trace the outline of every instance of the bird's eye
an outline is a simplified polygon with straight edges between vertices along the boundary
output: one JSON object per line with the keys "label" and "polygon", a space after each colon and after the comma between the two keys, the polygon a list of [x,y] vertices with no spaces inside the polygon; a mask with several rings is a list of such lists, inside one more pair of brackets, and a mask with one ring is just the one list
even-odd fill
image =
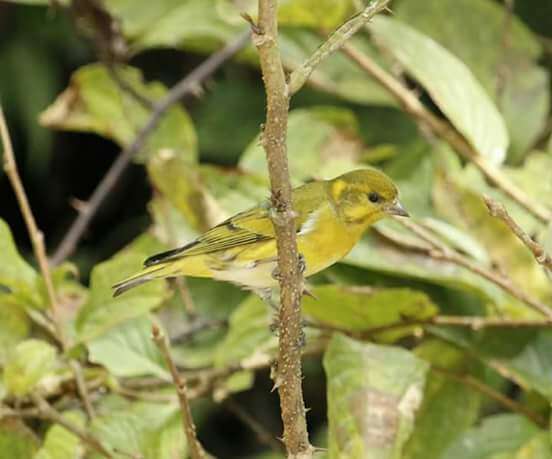
{"label": "bird's eye", "polygon": [[371,192],[368,194],[368,198],[370,202],[375,203],[376,203],[380,201],[380,195],[376,192]]}

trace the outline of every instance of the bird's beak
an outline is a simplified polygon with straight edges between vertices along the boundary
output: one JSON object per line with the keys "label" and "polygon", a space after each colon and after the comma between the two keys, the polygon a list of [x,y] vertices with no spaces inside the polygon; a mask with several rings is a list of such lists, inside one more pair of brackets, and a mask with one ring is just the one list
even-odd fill
{"label": "bird's beak", "polygon": [[396,200],[385,209],[386,213],[390,214],[388,215],[393,215],[405,217],[409,217],[410,215],[398,200]]}

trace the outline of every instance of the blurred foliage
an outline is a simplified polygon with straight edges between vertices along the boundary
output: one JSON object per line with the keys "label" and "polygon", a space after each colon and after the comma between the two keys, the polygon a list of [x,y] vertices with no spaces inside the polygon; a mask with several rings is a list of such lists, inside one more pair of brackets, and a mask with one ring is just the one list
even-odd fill
{"label": "blurred foliage", "polygon": [[[179,105],[170,108],[94,221],[74,258],[53,271],[68,348],[62,351],[51,335],[47,294],[7,179],[0,175],[0,459],[101,458],[62,425],[32,417],[32,393],[46,398],[69,423],[94,435],[117,458],[167,459],[187,456],[179,409],[166,364],[149,336],[154,322],[171,338],[174,358],[189,379],[199,436],[208,451],[221,458],[283,458],[280,450],[273,451],[225,404],[230,397],[276,438],[281,434],[277,396],[271,393],[267,373],[276,351],[277,337],[270,331],[272,312],[256,297],[234,286],[205,279],[186,279],[185,284],[154,282],[112,299],[110,285],[138,269],[148,255],[185,243],[211,225],[268,197],[266,162],[258,137],[264,114],[264,94],[255,50],[249,45]],[[310,431],[315,445],[328,449],[316,457],[398,459],[544,459],[551,458],[552,332],[538,329],[465,329],[423,324],[440,315],[534,319],[537,313],[487,279],[450,261],[429,256],[427,242],[394,222],[379,222],[341,263],[309,280],[314,297],[303,298],[307,340],[304,383]],[[355,46],[420,94],[420,101],[462,133],[475,149],[542,206],[552,203],[552,120],[550,109],[552,58],[552,7],[548,0],[506,2],[490,0],[393,0],[393,15],[382,16],[352,39]],[[377,83],[340,52],[317,66],[307,87],[292,99],[287,143],[293,185],[368,165],[380,167],[398,183],[403,203],[431,235],[482,268],[495,271],[547,305],[552,303],[552,280],[503,223],[489,216],[480,196],[485,193],[505,203],[514,218],[538,241],[552,251],[552,224],[544,225],[487,182],[475,166],[462,162],[451,148],[425,131]],[[95,53],[94,35],[59,2],[14,0],[0,4],[0,95],[31,204],[52,250],[74,217],[69,200],[87,198],[119,149],[130,144],[151,112],[113,78],[113,73]],[[123,83],[151,101],[159,100],[176,81],[247,27],[239,12],[256,13],[256,0],[103,0],[108,12],[116,19],[128,48],[127,60],[114,65]],[[279,14],[283,60],[287,70],[297,67],[322,43],[322,35],[345,21],[364,0],[282,0]],[[90,421],[77,397],[69,359],[79,359],[98,415]]]}

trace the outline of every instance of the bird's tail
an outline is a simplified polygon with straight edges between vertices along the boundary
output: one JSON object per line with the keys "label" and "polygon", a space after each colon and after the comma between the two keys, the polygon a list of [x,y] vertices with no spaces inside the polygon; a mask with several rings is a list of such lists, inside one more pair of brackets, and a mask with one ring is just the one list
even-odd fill
{"label": "bird's tail", "polygon": [[143,284],[152,280],[171,277],[171,269],[169,265],[165,265],[155,265],[144,269],[136,274],[113,285],[112,287],[114,290],[113,295],[115,298],[128,290]]}

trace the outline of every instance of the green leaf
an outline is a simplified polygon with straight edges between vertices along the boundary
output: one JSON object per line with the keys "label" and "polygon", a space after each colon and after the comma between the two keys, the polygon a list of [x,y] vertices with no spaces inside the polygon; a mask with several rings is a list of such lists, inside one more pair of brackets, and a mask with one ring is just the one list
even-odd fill
{"label": "green leaf", "polygon": [[[302,309],[305,314],[329,325],[349,330],[364,330],[412,320],[422,320],[427,319],[437,314],[438,310],[425,293],[405,288],[369,289],[356,289],[352,287],[341,287],[334,285],[313,287],[312,292],[316,298],[304,297],[302,303]],[[411,330],[406,327],[396,330],[376,334],[378,340],[392,341],[411,334]]]}
{"label": "green leaf", "polygon": [[217,223],[239,212],[254,206],[265,200],[269,194],[269,189],[268,182],[262,176],[242,173],[238,173],[234,170],[229,170],[210,165],[201,165],[200,168],[201,179],[209,193],[211,204],[211,214],[215,214],[217,205],[219,206]]}
{"label": "green leaf", "polygon": [[231,315],[229,321],[229,329],[225,338],[219,345],[215,357],[215,366],[222,367],[237,363],[242,363],[246,360],[253,360],[266,358],[268,351],[275,348],[277,343],[276,338],[270,331],[271,315],[268,307],[260,298],[255,295],[249,295]]}
{"label": "green leaf", "polygon": [[17,302],[13,295],[4,294],[0,294],[0,366],[4,364],[13,347],[28,336],[30,329],[30,321],[23,309]]}
{"label": "green leaf", "polygon": [[481,155],[494,164],[501,164],[505,158],[509,142],[507,131],[503,120],[492,101],[469,70],[461,61],[432,39],[396,20],[380,16],[374,19],[370,27],[377,41],[388,49],[392,54],[425,88],[438,106]]}
{"label": "green leaf", "polygon": [[138,239],[129,247],[109,260],[95,266],[91,273],[90,292],[88,300],[80,310],[76,322],[77,341],[84,342],[102,335],[125,321],[135,318],[161,305],[168,293],[166,283],[162,281],[153,281],[133,289],[114,299],[111,285],[140,270],[145,259],[160,248],[159,244],[147,235]]}
{"label": "green leaf", "polygon": [[517,414],[504,414],[486,417],[480,426],[469,430],[465,433],[441,456],[450,459],[521,459],[525,458],[538,459],[545,459],[550,457],[552,450],[546,435],[525,417]]}
{"label": "green leaf", "polygon": [[[503,115],[510,134],[511,142],[509,157],[518,161],[526,151],[537,139],[544,126],[549,104],[549,87],[547,73],[536,64],[542,48],[536,36],[532,34],[524,21],[516,14],[509,16],[507,30],[504,23],[507,13],[504,4],[474,0],[429,0],[424,2],[424,9],[419,9],[415,2],[403,1],[396,4],[394,9],[397,18],[424,33],[445,47],[463,61],[471,70],[492,99],[496,101]],[[515,8],[528,8],[537,16],[547,17],[546,12],[530,6],[526,0]],[[447,21],[440,20],[446,16]]]}
{"label": "green leaf", "polygon": [[[83,457],[85,449],[80,439],[75,435],[59,425],[54,425],[48,429],[45,438],[44,443],[40,449],[34,457],[34,459],[73,459]],[[62,414],[71,423],[81,428],[84,426],[84,417],[82,413],[74,411]]]}
{"label": "green leaf", "polygon": [[7,293],[11,293],[22,302],[32,304],[40,303],[39,295],[34,291],[38,278],[36,271],[19,255],[9,228],[7,224],[0,218],[0,253],[2,253],[2,262],[0,265],[0,299],[7,295],[2,291],[7,289]]}
{"label": "green leaf", "polygon": [[[288,127],[288,153],[290,164],[290,172],[293,183],[297,185],[311,178],[332,178],[353,168],[356,164],[362,149],[362,144],[357,131],[358,126],[354,115],[351,111],[335,107],[319,107],[308,109],[298,109],[290,112]],[[266,156],[257,136],[241,157],[239,166],[249,172],[267,176]]]}
{"label": "green leaf", "polygon": [[9,355],[4,368],[4,383],[8,392],[18,397],[28,394],[45,377],[52,373],[55,367],[56,361],[56,349],[45,341],[34,339],[29,339],[18,344]]}
{"label": "green leaf", "polygon": [[[132,403],[118,398],[114,399],[104,399],[99,415],[92,421],[91,429],[93,434],[107,447],[121,452],[121,454],[114,454],[115,459],[122,459],[131,455],[147,458],[166,459],[172,459],[176,457],[186,457],[186,443],[182,429],[180,414],[176,404],[158,404],[138,402]],[[97,459],[104,457],[93,453],[92,458]]]}
{"label": "green leaf", "polygon": [[405,443],[413,430],[415,414],[421,404],[428,365],[409,352],[398,348],[361,343],[335,333],[324,356],[324,366],[328,381],[329,457],[352,458],[369,457],[375,459],[399,459]]}
{"label": "green leaf", "polygon": [[478,241],[465,232],[441,220],[430,218],[425,218],[423,221],[424,226],[447,242],[450,246],[463,253],[484,264],[489,263],[489,258],[487,253]]}
{"label": "green leaf", "polygon": [[[42,113],[40,120],[45,127],[74,131],[93,132],[113,140],[122,146],[126,146],[133,141],[137,133],[144,125],[151,114],[131,95],[120,88],[103,65],[91,64],[80,68],[72,75],[70,86],[58,96],[55,102]],[[197,155],[197,140],[191,119],[181,106],[175,104],[163,117],[155,131],[148,139],[141,155],[137,156],[137,160],[142,161],[153,152],[164,149],[173,150],[188,161],[193,162]],[[145,83],[139,70],[132,67],[122,67],[118,72],[123,80],[139,93],[155,101],[166,95],[167,89],[159,82]]]}
{"label": "green leaf", "polygon": [[0,420],[0,451],[5,459],[33,459],[38,446],[38,442],[37,438],[32,431],[19,420],[12,418],[9,418]]}
{"label": "green leaf", "polygon": [[88,343],[89,357],[91,361],[104,366],[114,375],[118,377],[130,377],[151,375],[170,380],[170,373],[166,370],[163,357],[151,337],[151,328],[154,321],[148,314],[135,319],[127,321]]}

